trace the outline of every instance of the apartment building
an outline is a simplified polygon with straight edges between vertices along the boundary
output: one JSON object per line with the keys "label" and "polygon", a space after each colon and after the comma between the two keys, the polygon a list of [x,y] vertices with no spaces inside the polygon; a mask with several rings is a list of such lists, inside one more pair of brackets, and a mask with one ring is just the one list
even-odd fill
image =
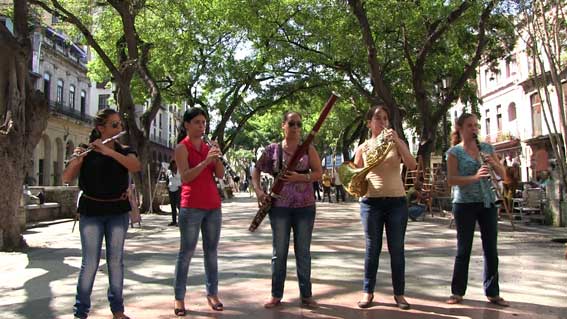
{"label": "apartment building", "polygon": [[[478,90],[478,96],[482,102],[479,108],[482,139],[494,145],[496,152],[501,158],[506,160],[507,165],[519,164],[523,181],[537,180],[542,171],[552,171],[555,161],[550,139],[550,134],[556,134],[561,139],[565,132],[556,132],[550,131],[545,123],[544,111],[549,112],[547,107],[543,104],[534,81],[534,73],[535,67],[532,59],[528,53],[527,44],[521,36],[515,48],[509,55],[497,62],[494,67],[484,64],[479,66],[476,79]],[[450,111],[452,124],[463,111],[463,105],[458,103]],[[552,110],[556,120],[560,122],[558,102],[556,98],[551,96]],[[564,73],[563,84],[563,93],[567,94],[567,82]],[[562,124],[557,121],[558,130]]]}

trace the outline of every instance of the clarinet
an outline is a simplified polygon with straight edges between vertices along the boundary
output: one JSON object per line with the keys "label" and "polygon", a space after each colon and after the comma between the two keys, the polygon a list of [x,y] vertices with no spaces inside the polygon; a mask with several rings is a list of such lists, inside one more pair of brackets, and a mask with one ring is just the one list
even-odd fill
{"label": "clarinet", "polygon": [[497,178],[493,168],[491,167],[486,158],[486,154],[484,154],[481,150],[480,142],[477,135],[475,134],[474,133],[473,137],[475,140],[477,147],[479,151],[479,155],[477,160],[479,161],[481,165],[486,165],[489,169],[490,176],[487,178],[490,183],[491,187],[490,187],[493,192],[494,192],[496,196],[496,200],[499,201],[503,199],[503,197],[500,191],[498,184]]}
{"label": "clarinet", "polygon": [[[223,156],[218,156],[219,160],[220,160],[224,167],[226,172],[230,175],[234,182],[237,183],[239,182],[240,178],[231,167],[227,161]],[[210,147],[213,146],[211,141],[208,137],[207,135],[203,135],[203,140],[206,144],[210,146]]]}

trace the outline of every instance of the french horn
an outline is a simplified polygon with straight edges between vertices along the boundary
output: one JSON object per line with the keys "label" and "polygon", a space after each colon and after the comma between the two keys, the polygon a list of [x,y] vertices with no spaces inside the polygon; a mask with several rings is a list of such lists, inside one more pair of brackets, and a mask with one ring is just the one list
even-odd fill
{"label": "french horn", "polygon": [[358,169],[353,162],[345,162],[339,166],[338,171],[339,176],[347,192],[352,195],[358,197],[364,196],[367,192],[368,184],[366,177],[369,171],[381,164],[394,146],[394,142],[388,139],[386,139],[385,134],[387,130],[383,130],[375,139],[368,141],[363,147],[365,148],[362,150],[366,155],[366,166]]}

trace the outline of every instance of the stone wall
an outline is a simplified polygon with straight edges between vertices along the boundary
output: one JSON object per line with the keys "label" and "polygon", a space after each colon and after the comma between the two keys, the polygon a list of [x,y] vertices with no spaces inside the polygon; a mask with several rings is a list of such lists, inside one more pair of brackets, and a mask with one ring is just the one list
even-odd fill
{"label": "stone wall", "polygon": [[[36,186],[28,188],[34,195],[41,191],[43,191],[45,195],[45,205],[27,205],[28,209],[21,208],[20,219],[21,223],[25,220],[26,223],[32,222],[54,220],[64,218],[73,218],[76,211],[76,205],[79,188],[76,186]],[[57,203],[59,205],[54,205],[53,203]]]}

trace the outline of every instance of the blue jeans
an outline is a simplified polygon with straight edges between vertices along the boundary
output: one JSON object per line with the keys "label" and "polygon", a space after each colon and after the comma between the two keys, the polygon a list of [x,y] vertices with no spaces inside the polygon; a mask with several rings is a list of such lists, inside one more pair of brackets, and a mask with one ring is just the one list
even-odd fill
{"label": "blue jeans", "polygon": [[394,295],[403,295],[405,288],[405,266],[404,241],[408,217],[408,209],[405,197],[385,197],[383,198],[363,198],[360,203],[361,209],[361,219],[364,229],[366,240],[366,247],[364,272],[363,291],[367,293],[373,293],[375,288],[379,259],[382,248],[383,227],[386,228],[387,243],[391,261],[392,282],[394,290]]}
{"label": "blue jeans", "polygon": [[81,215],[79,224],[82,252],[82,256],[81,269],[79,275],[77,287],[76,302],[74,306],[74,313],[76,317],[83,318],[87,318],[91,305],[90,298],[96,273],[100,262],[102,241],[104,235],[106,247],[106,258],[109,280],[109,286],[107,295],[112,313],[124,311],[123,296],[123,287],[124,269],[123,258],[125,237],[127,232],[129,221],[129,217],[127,213],[118,215],[98,216],[93,216]]}
{"label": "blue jeans", "polygon": [[413,204],[408,207],[408,213],[410,218],[415,221],[418,218],[425,212],[426,208],[426,206],[421,204]]}
{"label": "blue jeans", "polygon": [[186,291],[188,271],[189,271],[189,265],[194,254],[200,231],[202,232],[204,258],[206,293],[210,296],[218,294],[218,278],[217,249],[220,237],[221,226],[222,220],[221,209],[205,210],[193,208],[181,208],[179,216],[180,242],[180,249],[177,258],[175,271],[174,290],[176,300],[184,300]]}
{"label": "blue jeans", "polygon": [[457,254],[455,260],[451,289],[453,295],[464,296],[467,288],[469,264],[476,222],[478,222],[480,229],[484,259],[483,284],[486,296],[491,297],[499,296],[498,269],[497,236],[497,208],[493,205],[489,208],[485,208],[483,203],[453,203],[453,211],[457,233]]}
{"label": "blue jeans", "polygon": [[310,248],[315,217],[315,205],[307,207],[297,208],[272,207],[269,213],[272,232],[273,255],[272,256],[272,296],[276,298],[282,298],[286,276],[287,262],[291,229],[293,229],[294,246],[294,250],[296,258],[296,266],[301,298],[308,298],[312,296],[311,273],[311,257]]}

